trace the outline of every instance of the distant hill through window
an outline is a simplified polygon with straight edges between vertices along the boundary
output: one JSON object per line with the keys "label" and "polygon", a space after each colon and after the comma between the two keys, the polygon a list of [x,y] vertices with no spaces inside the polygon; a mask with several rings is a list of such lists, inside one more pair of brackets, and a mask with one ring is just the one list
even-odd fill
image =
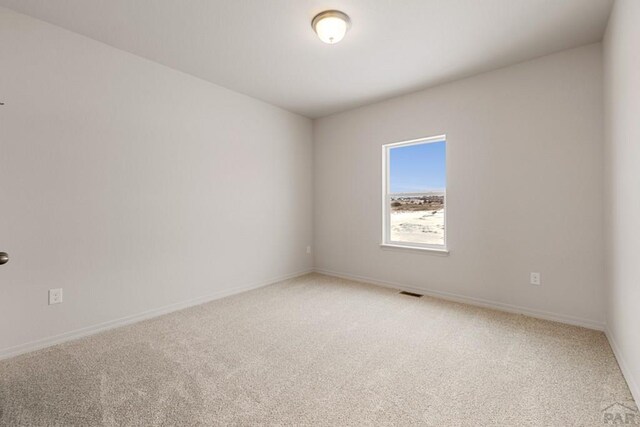
{"label": "distant hill through window", "polygon": [[443,136],[422,140],[386,145],[384,151],[387,176],[385,182],[384,243],[398,245],[441,249],[445,247],[446,219],[445,215],[446,167],[446,142]]}

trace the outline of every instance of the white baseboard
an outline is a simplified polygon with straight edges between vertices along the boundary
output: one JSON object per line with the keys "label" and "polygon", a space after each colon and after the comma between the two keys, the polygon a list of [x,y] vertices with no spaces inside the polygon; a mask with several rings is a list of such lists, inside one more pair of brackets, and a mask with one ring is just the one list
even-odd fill
{"label": "white baseboard", "polygon": [[118,327],[134,323],[211,301],[273,284],[282,281],[305,275],[313,272],[313,269],[309,269],[267,280],[220,291],[185,301],[176,303],[102,323],[79,329],[74,330],[61,334],[37,340],[3,349],[0,349],[0,360],[5,359],[83,337]]}
{"label": "white baseboard", "polygon": [[452,301],[511,313],[527,315],[531,317],[584,327],[590,329],[601,331],[605,331],[605,323],[597,321],[559,314],[488,300],[451,293],[414,287],[395,282],[383,281],[368,277],[320,269],[313,270],[320,274],[372,284],[384,287],[408,291]]}
{"label": "white baseboard", "polygon": [[624,358],[615,338],[610,329],[607,326],[605,329],[605,334],[609,342],[617,361],[623,375],[626,381],[631,393],[636,403],[640,404],[640,386],[638,382],[636,382],[628,365],[625,358]]}
{"label": "white baseboard", "polygon": [[610,330],[601,322],[553,313],[471,297],[456,294],[413,287],[398,283],[378,280],[368,277],[320,269],[309,269],[259,282],[213,293],[189,300],[169,305],[95,325],[0,350],[0,360],[48,347],[118,327],[134,323],[211,301],[301,276],[314,272],[330,276],[372,284],[384,287],[409,291],[452,301],[514,313],[584,327],[595,330],[604,331],[635,401],[640,403],[640,386],[634,379],[628,366]]}

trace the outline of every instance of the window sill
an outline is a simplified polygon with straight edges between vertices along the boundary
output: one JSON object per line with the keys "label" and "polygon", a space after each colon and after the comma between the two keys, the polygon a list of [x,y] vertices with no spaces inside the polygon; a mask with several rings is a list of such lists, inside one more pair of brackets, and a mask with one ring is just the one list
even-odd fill
{"label": "window sill", "polygon": [[412,251],[426,253],[430,253],[434,255],[445,256],[449,255],[449,249],[432,248],[424,247],[410,246],[391,244],[386,244],[382,243],[384,244],[380,244],[381,249],[386,250],[391,250]]}

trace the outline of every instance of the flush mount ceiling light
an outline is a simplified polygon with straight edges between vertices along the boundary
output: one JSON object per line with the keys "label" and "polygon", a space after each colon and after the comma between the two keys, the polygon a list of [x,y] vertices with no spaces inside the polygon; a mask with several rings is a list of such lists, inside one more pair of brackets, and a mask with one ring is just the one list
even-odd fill
{"label": "flush mount ceiling light", "polygon": [[342,40],[350,26],[350,18],[343,12],[335,10],[329,10],[320,13],[313,18],[312,23],[312,27],[322,41],[329,44],[334,44]]}

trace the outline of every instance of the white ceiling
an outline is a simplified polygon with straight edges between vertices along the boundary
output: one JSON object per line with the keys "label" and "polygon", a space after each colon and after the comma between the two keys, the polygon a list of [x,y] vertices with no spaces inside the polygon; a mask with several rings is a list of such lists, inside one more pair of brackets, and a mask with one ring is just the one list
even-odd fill
{"label": "white ceiling", "polygon": [[[569,48],[601,41],[613,0],[184,0],[0,0],[1,5],[60,26],[124,50],[303,115],[314,118]],[[339,9],[351,16],[353,26],[343,41],[336,45],[326,45],[317,38],[309,25],[314,14],[327,9]]]}

